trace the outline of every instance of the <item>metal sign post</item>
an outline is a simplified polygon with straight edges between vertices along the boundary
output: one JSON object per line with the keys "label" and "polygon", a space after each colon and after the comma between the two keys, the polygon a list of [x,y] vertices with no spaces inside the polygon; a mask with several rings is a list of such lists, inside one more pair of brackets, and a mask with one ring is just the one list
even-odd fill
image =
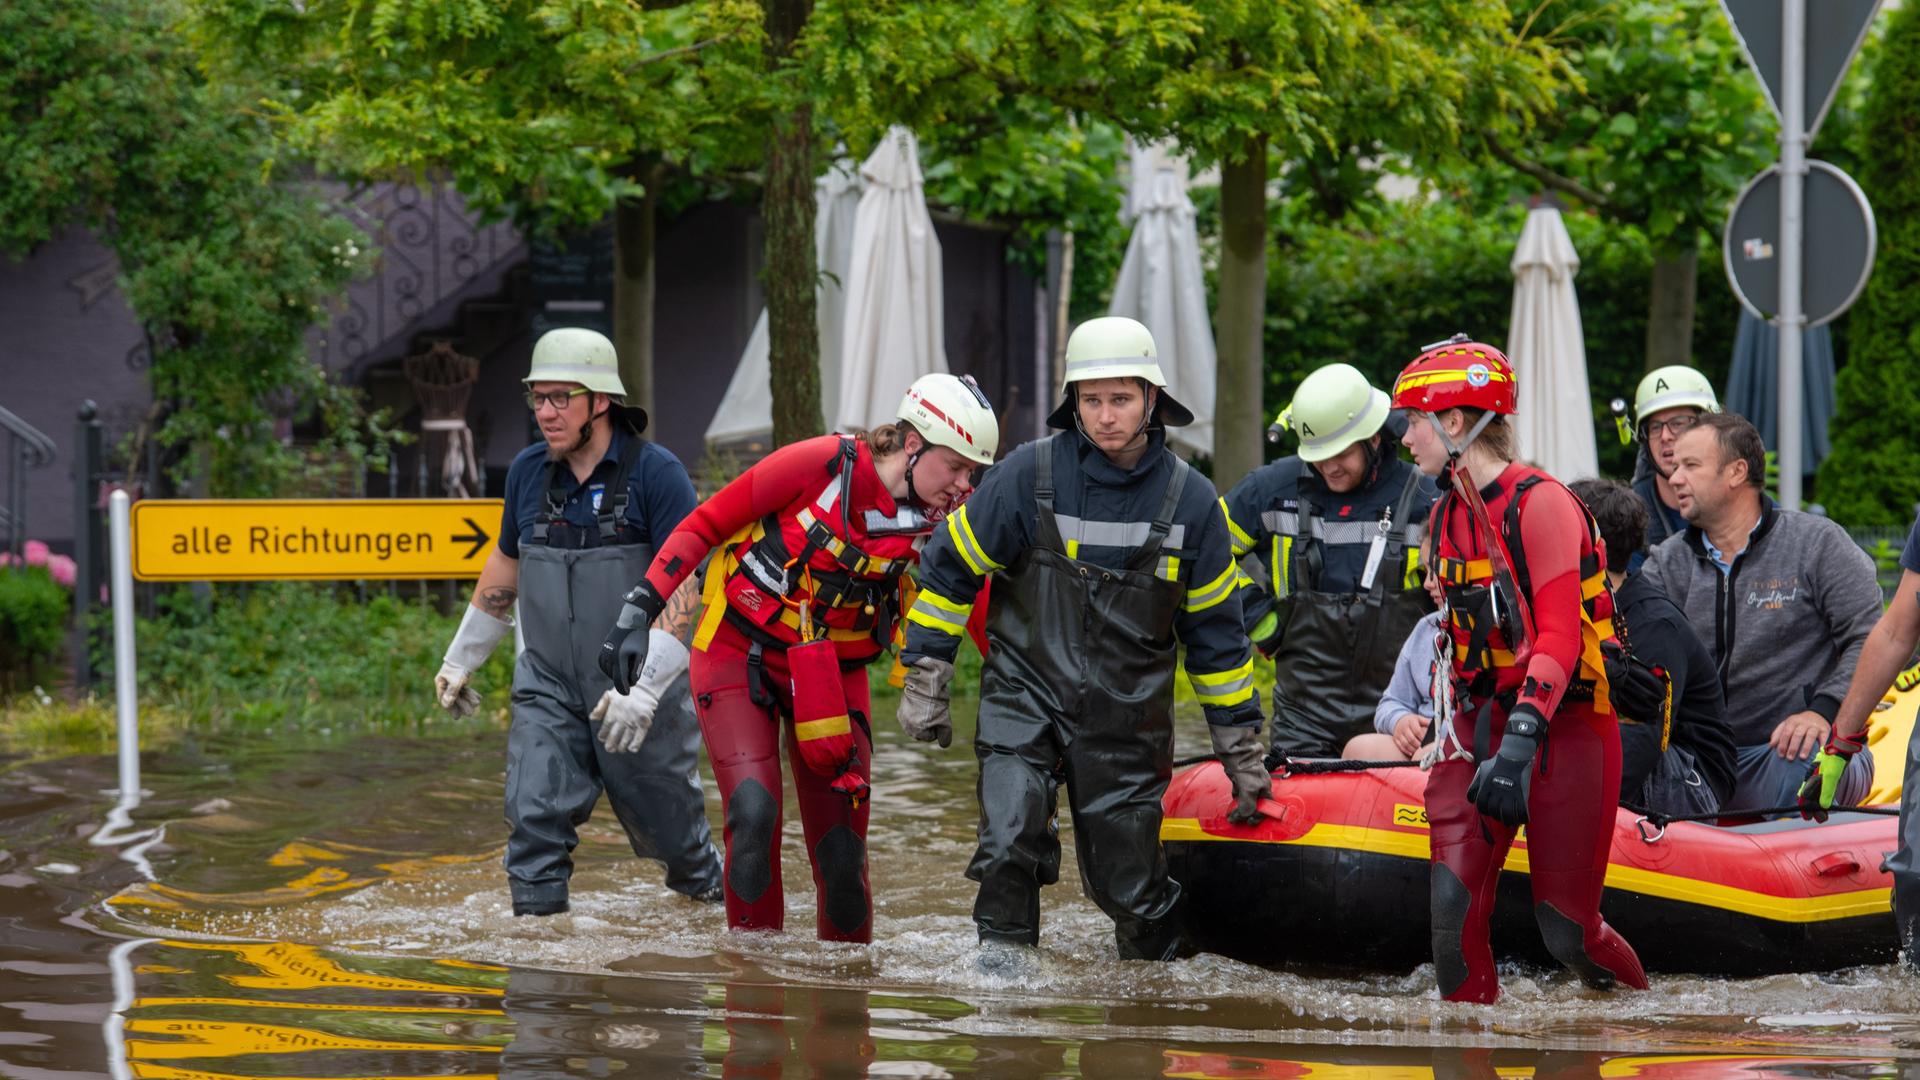
{"label": "metal sign post", "polygon": [[[1748,262],[1770,259],[1778,248],[1776,303],[1771,320],[1779,329],[1777,455],[1780,504],[1797,510],[1802,494],[1803,331],[1809,323],[1803,291],[1806,282],[1805,221],[1808,148],[1870,26],[1881,0],[1823,0],[1811,25],[1805,0],[1720,0],[1735,35],[1780,120],[1777,233],[1773,245],[1756,235],[1751,223],[1740,228],[1741,209],[1767,178],[1765,172],[1746,187],[1730,216],[1724,255],[1736,295],[1761,317],[1769,315],[1742,290],[1736,255]],[[1871,267],[1873,251],[1871,212],[1867,210],[1865,263],[1860,272],[1862,280]],[[1823,315],[1820,321],[1839,315],[1858,293],[1854,290],[1837,309]],[[1810,94],[1817,106],[1811,125],[1806,114]],[[1813,246],[1816,252],[1828,241],[1816,233]]]}
{"label": "metal sign post", "polygon": [[1802,330],[1805,322],[1801,296],[1802,218],[1806,144],[1804,119],[1805,79],[1804,63],[1806,20],[1805,0],[1781,0],[1783,24],[1780,117],[1781,177],[1779,289],[1778,409],[1777,446],[1779,503],[1790,509],[1800,508],[1802,490],[1802,407],[1803,397]]}

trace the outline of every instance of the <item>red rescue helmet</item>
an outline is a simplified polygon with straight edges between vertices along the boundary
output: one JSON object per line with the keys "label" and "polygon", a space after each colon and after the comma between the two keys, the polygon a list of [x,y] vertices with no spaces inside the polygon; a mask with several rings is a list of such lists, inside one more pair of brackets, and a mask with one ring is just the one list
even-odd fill
{"label": "red rescue helmet", "polygon": [[1453,408],[1473,408],[1500,415],[1513,415],[1516,404],[1516,384],[1512,367],[1503,353],[1495,347],[1471,340],[1462,332],[1443,342],[1425,347],[1422,353],[1402,371],[1395,383],[1392,401],[1393,407],[1434,414]]}

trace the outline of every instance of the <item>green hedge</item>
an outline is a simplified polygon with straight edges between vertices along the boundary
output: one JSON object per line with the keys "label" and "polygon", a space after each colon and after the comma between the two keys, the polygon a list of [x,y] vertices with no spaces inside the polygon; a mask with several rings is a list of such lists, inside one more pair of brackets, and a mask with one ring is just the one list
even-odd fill
{"label": "green hedge", "polygon": [[[1461,330],[1504,345],[1515,287],[1509,264],[1528,210],[1512,204],[1490,214],[1477,214],[1452,200],[1441,201],[1394,203],[1338,225],[1288,220],[1284,207],[1275,225],[1285,242],[1273,244],[1265,350],[1267,376],[1265,402],[1269,416],[1283,408],[1300,379],[1319,366],[1339,360],[1353,364],[1385,387],[1422,346]],[[1652,260],[1648,244],[1638,230],[1609,223],[1589,214],[1569,212],[1565,220],[1582,264],[1577,279],[1602,471],[1622,477],[1631,472],[1631,449],[1619,445],[1606,410],[1611,396],[1630,397],[1644,369],[1644,341]],[[1718,266],[1716,241],[1703,236],[1694,342],[1695,363],[1724,386],[1739,310]],[[1269,459],[1292,451],[1284,441],[1268,448]]]}
{"label": "green hedge", "polygon": [[70,593],[52,578],[46,569],[38,566],[0,567],[0,689],[8,693],[24,689],[41,678],[45,667],[56,658],[65,632],[71,603]]}
{"label": "green hedge", "polygon": [[[458,626],[467,587],[447,615],[407,583],[389,595],[383,585],[369,585],[364,599],[355,587],[276,582],[219,586],[210,591],[176,587],[160,594],[157,619],[140,621],[137,629],[139,681],[143,697],[217,723],[346,725],[444,719],[430,692],[446,647]],[[489,719],[507,707],[513,660],[512,642],[504,642],[473,682],[485,699],[482,716]]]}

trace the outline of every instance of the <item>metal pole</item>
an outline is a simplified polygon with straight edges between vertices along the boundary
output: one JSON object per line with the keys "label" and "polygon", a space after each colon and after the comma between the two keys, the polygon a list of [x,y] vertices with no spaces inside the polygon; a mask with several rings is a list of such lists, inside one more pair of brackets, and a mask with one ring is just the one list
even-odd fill
{"label": "metal pole", "polygon": [[1778,336],[1778,407],[1776,449],[1779,478],[1778,498],[1781,505],[1792,510],[1800,508],[1802,483],[1802,421],[1803,401],[1802,349],[1805,318],[1802,295],[1803,188],[1806,171],[1805,76],[1806,14],[1805,0],[1782,0],[1781,155],[1781,183]]}
{"label": "metal pole", "polygon": [[74,624],[70,646],[76,694],[93,685],[91,614],[97,601],[99,580],[95,570],[98,558],[96,530],[94,526],[102,434],[96,403],[88,399],[81,404],[76,425],[73,464],[74,493],[73,510],[74,558],[76,570],[73,609]]}
{"label": "metal pole", "polygon": [[130,497],[124,490],[115,490],[109,498],[111,545],[111,581],[114,635],[118,735],[119,793],[121,806],[137,805],[141,795],[139,769],[135,658],[134,594],[131,567]]}

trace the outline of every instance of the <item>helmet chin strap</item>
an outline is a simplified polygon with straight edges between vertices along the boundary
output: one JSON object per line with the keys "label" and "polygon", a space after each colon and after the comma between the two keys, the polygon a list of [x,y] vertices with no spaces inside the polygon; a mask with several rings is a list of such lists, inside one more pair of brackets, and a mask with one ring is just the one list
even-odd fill
{"label": "helmet chin strap", "polygon": [[[1111,453],[1124,453],[1134,448],[1136,442],[1144,442],[1151,423],[1151,419],[1157,406],[1157,390],[1149,385],[1147,391],[1148,403],[1143,412],[1142,421],[1125,445]],[[1073,415],[1076,428],[1083,437],[1098,447],[1098,443],[1086,429],[1076,404]]]}
{"label": "helmet chin strap", "polygon": [[1456,444],[1441,425],[1437,414],[1431,414],[1433,429],[1448,452],[1450,461],[1456,462],[1464,452],[1494,419],[1495,414],[1489,411],[1482,413],[1481,417],[1467,433],[1460,443]]}

